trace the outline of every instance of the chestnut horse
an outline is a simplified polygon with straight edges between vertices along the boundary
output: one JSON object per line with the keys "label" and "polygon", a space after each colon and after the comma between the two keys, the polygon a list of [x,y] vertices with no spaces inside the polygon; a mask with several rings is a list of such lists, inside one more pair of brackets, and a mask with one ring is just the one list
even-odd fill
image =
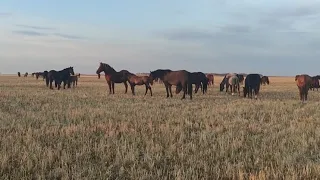
{"label": "chestnut horse", "polygon": [[269,83],[269,79],[268,76],[262,76],[261,79],[261,86],[263,84],[264,85],[268,84],[269,85],[270,81]]}
{"label": "chestnut horse", "polygon": [[[122,70],[118,72],[113,68],[109,65],[105,63],[100,62],[100,64],[96,72],[97,75],[98,73],[98,78],[100,78],[100,73],[103,71],[105,74],[105,78],[109,87],[109,94],[114,94],[114,84],[117,83],[123,83],[125,86],[125,93],[127,93],[128,85],[127,83],[128,79],[128,75],[131,74],[133,74],[126,70]],[[111,91],[112,89],[112,93]]]}
{"label": "chestnut horse", "polygon": [[165,86],[167,95],[167,99],[169,96],[169,92],[170,90],[170,95],[172,98],[172,88],[171,90],[172,85],[179,86],[181,86],[183,90],[183,97],[180,99],[185,99],[185,95],[188,93],[190,97],[191,100],[192,98],[192,83],[190,82],[191,78],[190,76],[190,72],[189,72],[185,70],[172,71],[168,69],[160,69],[150,72],[150,75],[149,75],[151,79],[160,78],[158,79],[162,80]]}
{"label": "chestnut horse", "polygon": [[214,83],[214,75],[212,74],[207,74],[206,76],[208,79],[208,86],[212,85],[213,87]]}
{"label": "chestnut horse", "polygon": [[296,75],[295,78],[296,83],[299,90],[300,99],[302,102],[306,102],[307,101],[308,91],[311,85],[312,81],[311,77],[309,75],[305,74],[300,74],[302,75]]}
{"label": "chestnut horse", "polygon": [[152,97],[152,90],[151,85],[153,85],[153,79],[148,76],[138,76],[134,74],[129,74],[128,77],[128,81],[130,85],[132,92],[133,95],[135,95],[135,86],[138,85],[145,85],[146,91],[145,90],[145,95],[147,94],[148,90],[150,90],[150,94]]}

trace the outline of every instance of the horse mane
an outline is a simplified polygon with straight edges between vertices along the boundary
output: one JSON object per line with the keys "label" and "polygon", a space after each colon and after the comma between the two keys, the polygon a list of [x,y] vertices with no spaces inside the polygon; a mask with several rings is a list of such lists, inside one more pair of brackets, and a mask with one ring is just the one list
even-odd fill
{"label": "horse mane", "polygon": [[105,69],[109,69],[114,72],[117,72],[115,69],[108,64],[100,62],[100,63]]}

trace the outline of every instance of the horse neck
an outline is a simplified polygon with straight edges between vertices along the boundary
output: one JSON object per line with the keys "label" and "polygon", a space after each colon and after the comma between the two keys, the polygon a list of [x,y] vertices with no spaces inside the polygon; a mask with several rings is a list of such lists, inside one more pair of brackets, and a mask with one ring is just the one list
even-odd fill
{"label": "horse neck", "polygon": [[112,74],[117,73],[117,71],[111,67],[108,68],[104,67],[103,70],[104,73],[107,74]]}

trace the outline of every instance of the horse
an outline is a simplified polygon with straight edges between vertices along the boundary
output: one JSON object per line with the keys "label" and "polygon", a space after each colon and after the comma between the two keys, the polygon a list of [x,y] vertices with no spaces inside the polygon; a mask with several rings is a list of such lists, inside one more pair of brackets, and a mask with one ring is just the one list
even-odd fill
{"label": "horse", "polygon": [[150,90],[150,94],[152,97],[152,90],[151,85],[153,85],[153,79],[150,78],[150,76],[138,76],[134,74],[129,74],[128,77],[128,81],[130,85],[132,92],[133,95],[135,95],[135,86],[138,85],[145,85],[146,91],[145,90],[145,95],[147,94],[148,90]]}
{"label": "horse", "polygon": [[150,72],[150,75],[149,75],[151,79],[158,78],[162,80],[165,86],[167,95],[167,99],[169,96],[169,90],[170,92],[170,96],[173,97],[172,95],[172,91],[171,89],[172,85],[179,86],[181,86],[183,90],[183,97],[180,99],[185,99],[185,96],[188,91],[189,93],[190,99],[192,99],[192,83],[190,82],[191,78],[190,76],[191,73],[185,70],[172,71],[168,69],[160,69]]}
{"label": "horse", "polygon": [[24,77],[27,77],[28,76],[28,72],[27,71],[24,75]]}
{"label": "horse", "polygon": [[243,87],[243,93],[245,98],[246,98],[248,94],[248,97],[252,99],[252,94],[254,90],[255,95],[255,99],[257,99],[259,93],[261,82],[261,78],[259,74],[248,74],[245,80],[245,87]]}
{"label": "horse", "polygon": [[319,76],[315,76],[311,77],[312,81],[311,85],[310,86],[310,90],[311,88],[314,92],[314,88],[316,88],[318,92],[318,88],[320,87],[319,82],[320,76],[318,75]]}
{"label": "horse", "polygon": [[19,78],[20,76],[21,78],[21,73],[20,72],[17,73]]}
{"label": "horse", "polygon": [[61,83],[64,82],[64,84],[63,88],[65,89],[66,84],[68,84],[68,88],[70,88],[70,80],[69,82],[70,75],[74,75],[74,72],[73,67],[69,67],[59,71],[57,71],[53,70],[49,71],[47,76],[46,79],[47,87],[50,82],[50,89],[53,89],[52,84],[53,81],[55,81],[55,85],[59,91],[61,87]]}
{"label": "horse", "polygon": [[305,102],[307,101],[308,91],[310,87],[312,82],[312,78],[308,75],[306,74],[302,74],[300,75],[296,75],[295,78],[296,84],[299,90],[300,100],[301,102]]}
{"label": "horse", "polygon": [[242,74],[238,74],[239,82],[241,84],[243,84],[244,80],[244,75]]}
{"label": "horse", "polygon": [[221,83],[220,84],[220,91],[223,91],[224,89],[225,84],[226,86],[226,91],[227,93],[230,86],[231,93],[233,96],[236,91],[237,88],[239,95],[240,97],[240,86],[238,74],[234,73],[229,73],[225,75]]}
{"label": "horse", "polygon": [[207,74],[206,76],[208,79],[208,86],[212,85],[213,87],[214,83],[214,75],[212,74]]}
{"label": "horse", "polygon": [[262,76],[261,79],[261,85],[264,84],[262,85],[267,85],[265,84],[269,85],[269,80],[268,76]]}
{"label": "horse", "polygon": [[[195,84],[195,93],[197,93],[200,87],[202,89],[202,93],[205,94],[207,91],[208,83],[209,81],[205,74],[201,72],[192,72],[194,73],[190,73],[191,80],[189,81],[193,84]],[[176,94],[180,93],[181,89],[182,91],[182,86],[176,86]],[[189,94],[188,90],[187,88],[187,93]]]}
{"label": "horse", "polygon": [[113,68],[109,65],[105,63],[100,62],[100,64],[97,70],[96,69],[96,74],[98,74],[98,78],[100,78],[100,74],[103,70],[105,74],[105,78],[108,84],[109,88],[109,94],[111,94],[111,89],[112,91],[113,95],[114,93],[114,84],[117,83],[123,83],[125,86],[125,93],[127,93],[128,85],[127,83],[128,79],[128,75],[131,74],[133,74],[126,70],[122,70],[118,72]]}
{"label": "horse", "polygon": [[201,72],[194,72],[190,74],[191,79],[191,83],[194,84],[195,84],[195,93],[197,93],[199,88],[202,88],[202,92],[204,95],[207,91],[207,89],[209,82],[209,80],[205,74]]}
{"label": "horse", "polygon": [[73,85],[73,89],[76,85],[77,86],[78,79],[79,75],[78,74],[76,75],[70,75],[69,79],[70,83],[74,84]]}

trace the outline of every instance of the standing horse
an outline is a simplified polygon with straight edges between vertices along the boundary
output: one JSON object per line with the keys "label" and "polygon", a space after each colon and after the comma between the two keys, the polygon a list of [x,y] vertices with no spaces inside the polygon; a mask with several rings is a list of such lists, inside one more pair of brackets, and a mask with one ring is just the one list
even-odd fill
{"label": "standing horse", "polygon": [[64,84],[64,90],[67,83],[68,84],[68,88],[70,88],[70,80],[69,82],[70,75],[74,75],[74,72],[73,67],[69,67],[59,71],[57,71],[53,70],[49,71],[46,79],[47,87],[50,82],[50,89],[53,89],[52,84],[53,81],[55,81],[55,86],[59,88],[57,89],[60,90],[62,81]]}
{"label": "standing horse", "polygon": [[168,69],[159,69],[151,72],[150,71],[150,75],[149,75],[151,79],[158,78],[162,80],[165,86],[167,95],[167,99],[169,96],[169,92],[170,90],[170,95],[172,98],[172,88],[171,90],[172,85],[179,86],[181,86],[183,90],[183,95],[182,99],[185,99],[185,96],[187,92],[192,100],[192,83],[190,82],[191,78],[190,76],[190,72],[186,71],[187,70],[172,71]]}
{"label": "standing horse", "polygon": [[245,99],[247,96],[252,99],[253,92],[254,90],[255,96],[255,100],[258,97],[261,83],[261,78],[259,74],[248,74],[245,80],[245,87],[243,87],[243,92]]}
{"label": "standing horse", "polygon": [[270,82],[269,83],[269,79],[268,76],[262,76],[261,79],[261,86],[262,84],[265,85],[267,84],[268,86]]}
{"label": "standing horse", "polygon": [[79,75],[71,75],[69,79],[70,83],[74,84],[73,85],[73,89],[76,85],[77,86],[78,79]]}
{"label": "standing horse", "polygon": [[24,77],[27,77],[28,76],[28,72],[27,71],[24,75]]}
{"label": "standing horse", "polygon": [[208,79],[208,86],[212,85],[213,87],[214,83],[214,75],[212,74],[207,74],[206,76]]}
{"label": "standing horse", "polygon": [[312,82],[312,80],[310,76],[306,74],[302,74],[300,75],[296,75],[295,78],[296,83],[299,90],[300,99],[302,102],[306,102],[307,101],[308,91]]}
{"label": "standing horse", "polygon": [[18,73],[18,77],[21,77],[21,73],[19,71]]}
{"label": "standing horse", "polygon": [[153,85],[153,79],[148,76],[138,76],[134,74],[129,74],[128,77],[128,81],[130,85],[132,92],[133,95],[135,95],[135,86],[138,85],[145,85],[146,91],[145,90],[145,95],[147,94],[148,90],[150,90],[150,94],[152,97],[152,90],[151,85]]}
{"label": "standing horse", "polygon": [[314,92],[314,88],[316,88],[318,92],[318,88],[320,87],[319,82],[320,76],[313,76],[312,78],[311,76],[312,82],[310,86],[310,90],[311,88]]}
{"label": "standing horse", "polygon": [[105,63],[100,62],[100,64],[96,72],[97,75],[98,73],[98,78],[100,78],[100,74],[103,70],[105,74],[105,78],[108,84],[109,88],[109,94],[111,94],[111,90],[112,90],[112,94],[114,94],[114,84],[117,83],[123,83],[125,86],[125,93],[127,93],[128,85],[127,83],[128,79],[128,75],[131,74],[133,74],[126,70],[122,70],[118,72],[113,68],[109,65]]}

